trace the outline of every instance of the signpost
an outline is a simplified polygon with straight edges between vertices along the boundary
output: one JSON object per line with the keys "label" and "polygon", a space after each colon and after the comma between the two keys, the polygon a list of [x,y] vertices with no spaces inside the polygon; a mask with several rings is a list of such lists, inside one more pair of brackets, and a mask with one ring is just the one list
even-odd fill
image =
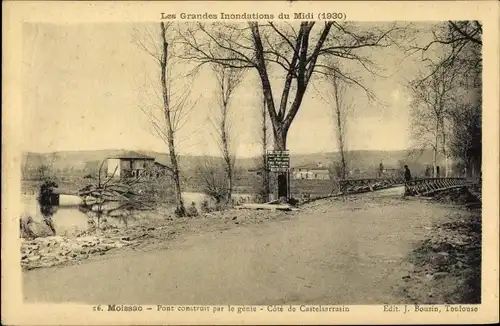
{"label": "signpost", "polygon": [[290,197],[290,155],[288,150],[280,151],[276,150],[272,150],[267,152],[267,166],[270,171],[286,175],[287,182],[286,197],[288,200]]}
{"label": "signpost", "polygon": [[289,151],[268,151],[267,154],[267,164],[269,169],[273,172],[288,172],[290,167],[290,160]]}

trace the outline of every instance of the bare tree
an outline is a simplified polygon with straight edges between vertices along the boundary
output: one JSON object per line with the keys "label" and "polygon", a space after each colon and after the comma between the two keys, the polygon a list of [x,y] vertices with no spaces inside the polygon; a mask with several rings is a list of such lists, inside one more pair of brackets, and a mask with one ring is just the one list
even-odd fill
{"label": "bare tree", "polygon": [[39,180],[46,180],[50,176],[52,172],[48,164],[44,163],[42,163],[37,169],[37,175]]}
{"label": "bare tree", "polygon": [[233,181],[235,158],[234,144],[232,135],[230,113],[230,105],[234,92],[242,80],[244,70],[219,64],[220,63],[213,63],[212,68],[217,81],[217,91],[218,112],[212,118],[212,123],[216,132],[216,136],[217,140],[224,164],[224,172],[226,173],[227,185],[227,203],[231,203],[233,185]]}
{"label": "bare tree", "polygon": [[[478,21],[448,21],[443,24],[437,24],[431,31],[433,40],[423,45],[415,44],[410,46],[408,50],[409,54],[419,53],[423,62],[429,63],[430,70],[421,80],[425,80],[434,74],[439,72],[440,69],[454,67],[455,69],[460,68],[462,77],[467,76],[474,75],[479,78],[477,71],[481,69],[482,65],[481,53],[482,41],[482,24]],[[443,52],[443,56],[436,58],[435,52]]]}
{"label": "bare tree", "polygon": [[452,156],[462,160],[465,164],[466,170],[466,174],[470,176],[477,175],[480,165],[480,160],[482,152],[481,143],[481,139],[482,135],[481,130],[481,118],[482,114],[481,109],[481,102],[471,105],[461,103],[455,105],[459,106],[450,111],[449,116],[452,131],[449,142],[450,153]]}
{"label": "bare tree", "polygon": [[340,156],[340,178],[345,179],[347,174],[348,168],[347,155],[346,140],[347,118],[349,113],[352,109],[352,104],[347,99],[347,86],[335,70],[325,78],[330,85],[331,89],[329,90],[330,104],[332,104],[332,115],[334,122],[337,145]]}
{"label": "bare tree", "polygon": [[265,101],[265,97],[261,94],[259,109],[258,114],[259,128],[256,129],[256,137],[258,137],[261,148],[261,155],[255,158],[255,163],[258,173],[262,179],[257,191],[259,197],[263,202],[267,202],[269,200],[269,196],[271,192],[271,184],[270,171],[267,165],[267,152],[271,146],[270,139],[270,123],[268,118],[268,114],[267,107]]}
{"label": "bare tree", "polygon": [[[482,146],[481,137],[481,96],[473,96],[471,101],[468,95],[472,89],[474,93],[480,93],[482,70],[482,24],[477,21],[449,21],[443,24],[439,24],[432,30],[433,40],[425,45],[414,45],[409,48],[412,53],[421,53],[422,61],[430,63],[428,72],[415,81],[413,85],[429,83],[431,79],[440,79],[439,75],[443,75],[443,71],[453,72],[454,89],[451,93],[448,107],[441,122],[441,135],[442,142],[441,146],[446,159],[449,155],[462,159],[466,162],[469,172],[479,172],[481,165]],[[436,52],[443,54],[434,59]],[[417,125],[422,123],[416,121]]]}
{"label": "bare tree", "polygon": [[445,120],[447,116],[447,112],[452,102],[452,96],[455,86],[455,82],[456,71],[452,69],[440,69],[428,77],[418,78],[409,83],[409,88],[412,95],[411,110],[411,115],[413,139],[417,141],[416,146],[422,148],[431,147],[433,152],[433,176],[437,177],[437,169],[438,155],[441,150],[446,156],[446,141]]}
{"label": "bare tree", "polygon": [[267,164],[267,151],[272,148],[272,143],[271,124],[268,115],[267,106],[265,102],[265,98],[260,90],[257,90],[256,97],[258,100],[258,104],[256,104],[256,110],[252,112],[252,117],[256,122],[256,126],[253,131],[253,135],[257,140],[256,142],[260,148],[260,154],[255,156],[253,159],[255,170],[254,170],[259,178],[258,183],[254,183],[254,191],[259,201],[266,202],[270,199],[271,189],[271,174]]}
{"label": "bare tree", "polygon": [[214,199],[217,207],[219,209],[227,205],[228,193],[227,183],[228,185],[227,175],[224,171],[224,162],[219,158],[206,155],[198,162],[197,169],[198,174],[201,178],[201,181],[203,185],[203,189],[204,193]]}
{"label": "bare tree", "polygon": [[[374,27],[363,29],[357,25],[349,23],[327,22],[320,24],[313,22],[301,22],[299,26],[286,23],[279,26],[272,22],[265,23],[249,22],[247,26],[240,24],[228,24],[216,23],[209,25],[199,24],[183,33],[183,41],[186,46],[185,59],[194,60],[202,64],[215,62],[235,68],[251,68],[258,73],[273,129],[275,150],[286,150],[288,131],[300,107],[308,86],[314,73],[328,73],[320,58],[332,56],[351,61],[372,72],[375,67],[366,49],[390,46],[393,42],[392,35],[400,29],[393,25],[383,30]],[[279,102],[275,101],[275,93],[272,88],[270,75],[276,69],[281,72],[283,77],[283,86]],[[285,172],[278,175],[278,197],[287,196],[287,180]],[[338,71],[339,76],[355,83],[369,93],[367,89],[356,79],[344,72]],[[224,54],[220,54],[213,49],[224,49]],[[314,30],[314,26],[320,26],[318,31]]]}
{"label": "bare tree", "polygon": [[266,202],[269,200],[270,190],[270,182],[269,169],[267,165],[268,136],[268,117],[267,119],[268,114],[266,108],[266,102],[265,97],[262,97],[261,115],[262,119],[261,124],[261,144],[262,148],[261,159],[262,182],[261,195],[264,202]]}
{"label": "bare tree", "polygon": [[51,179],[56,178],[56,174],[55,163],[57,155],[56,151],[55,153],[51,153],[49,157],[43,158],[40,165],[38,166],[36,170],[38,179],[46,181]]}
{"label": "bare tree", "polygon": [[175,194],[176,214],[179,216],[186,216],[186,211],[182,196],[181,178],[179,166],[179,159],[176,148],[177,142],[176,136],[179,130],[185,125],[189,112],[194,108],[196,101],[188,105],[191,92],[191,88],[186,84],[178,85],[173,83],[183,79],[178,75],[173,75],[174,68],[177,63],[173,52],[175,44],[172,44],[169,40],[169,33],[173,23],[167,23],[161,22],[159,31],[153,32],[146,28],[134,38],[136,44],[153,58],[159,69],[159,82],[149,79],[147,99],[153,99],[153,103],[141,104],[141,108],[148,118],[153,129],[154,134],[162,139],[168,147],[170,164],[167,168],[173,181],[175,189]]}

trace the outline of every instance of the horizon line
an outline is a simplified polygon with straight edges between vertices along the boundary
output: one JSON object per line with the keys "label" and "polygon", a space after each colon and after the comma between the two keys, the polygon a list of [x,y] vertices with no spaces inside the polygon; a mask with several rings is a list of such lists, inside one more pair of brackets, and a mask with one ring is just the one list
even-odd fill
{"label": "horizon line", "polygon": [[[147,152],[151,152],[161,154],[169,155],[169,153],[155,150],[143,149],[134,149],[112,148],[106,149],[96,149],[74,150],[68,150],[46,151],[40,151],[22,150],[21,153],[25,154],[29,153],[34,154],[52,154],[64,152],[95,152],[118,151],[124,151]],[[348,150],[345,152],[395,152],[408,151],[411,149],[405,148],[399,149],[358,149]],[[322,152],[318,151],[316,152],[290,152],[291,155],[309,155],[322,154],[339,153],[339,151],[330,151]],[[208,154],[183,153],[179,153],[178,156],[206,156]],[[249,156],[243,155],[239,155],[239,157],[250,158],[261,155],[261,153],[257,153],[254,155]],[[209,156],[218,156],[210,154]]]}

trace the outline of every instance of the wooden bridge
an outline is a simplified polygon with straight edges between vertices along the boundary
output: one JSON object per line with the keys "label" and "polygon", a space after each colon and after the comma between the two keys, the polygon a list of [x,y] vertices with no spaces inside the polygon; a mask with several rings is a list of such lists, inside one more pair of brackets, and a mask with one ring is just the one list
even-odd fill
{"label": "wooden bridge", "polygon": [[460,187],[464,187],[468,185],[466,178],[423,178],[421,179],[415,179],[405,183],[405,195],[410,196],[427,196],[440,191],[453,188]]}
{"label": "wooden bridge", "polygon": [[462,187],[467,186],[467,180],[464,178],[416,178],[406,183],[402,178],[380,179],[382,178],[361,178],[359,179],[345,179],[339,181],[340,188],[340,192],[344,194],[348,194],[368,192],[386,189],[396,187],[404,187],[404,193],[408,196],[425,196],[430,195],[436,192],[456,187]]}
{"label": "wooden bridge", "polygon": [[339,181],[340,191],[342,193],[356,193],[372,191],[378,190],[385,189],[397,186],[401,186],[404,184],[404,180],[400,178],[361,178],[357,179],[345,179]]}

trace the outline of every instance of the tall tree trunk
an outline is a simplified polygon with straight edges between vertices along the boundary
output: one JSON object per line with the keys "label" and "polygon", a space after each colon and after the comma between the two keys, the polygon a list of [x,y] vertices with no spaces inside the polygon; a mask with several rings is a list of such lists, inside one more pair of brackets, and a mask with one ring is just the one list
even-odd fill
{"label": "tall tree trunk", "polygon": [[172,176],[174,181],[175,187],[176,214],[180,216],[185,216],[186,212],[182,196],[182,192],[180,176],[180,172],[178,166],[178,162],[175,150],[175,146],[173,136],[173,132],[170,126],[168,129],[169,140],[168,138],[169,154],[172,167]]}
{"label": "tall tree trunk", "polygon": [[267,157],[268,137],[267,132],[268,134],[267,125],[267,115],[266,100],[263,96],[262,111],[262,137],[261,141],[262,145],[262,171],[261,169],[262,177],[262,193],[263,201],[265,202],[269,201],[270,188],[269,181],[269,172],[267,164]]}
{"label": "tall tree trunk", "polygon": [[[287,198],[289,194],[288,193],[288,172],[278,172],[278,198],[282,199],[283,198]],[[287,130],[281,129],[274,133],[274,137],[275,141],[274,145],[274,149],[278,151],[286,151],[286,146]]]}
{"label": "tall tree trunk", "polygon": [[448,153],[446,147],[446,134],[445,123],[444,118],[441,119],[442,139],[442,149],[445,160],[445,177],[448,177],[449,175],[449,174]]}
{"label": "tall tree trunk", "polygon": [[227,198],[229,205],[232,205],[232,192],[233,186],[232,169],[228,169],[228,193]]}
{"label": "tall tree trunk", "polygon": [[437,178],[437,161],[438,147],[439,129],[439,121],[436,121],[435,138],[435,140],[433,148],[433,177],[436,178]]}
{"label": "tall tree trunk", "polygon": [[347,170],[347,165],[345,157],[344,150],[342,147],[340,151],[341,153],[341,158],[342,170],[341,169],[342,176],[341,174],[343,180],[344,179],[346,178]]}
{"label": "tall tree trunk", "polygon": [[344,133],[342,121],[343,117],[342,116],[342,103],[340,96],[344,96],[339,93],[339,87],[336,75],[335,74],[332,76],[333,88],[334,86],[335,108],[337,128],[337,137],[341,159],[341,176],[344,180],[346,176],[347,163],[345,158],[344,139]]}
{"label": "tall tree trunk", "polygon": [[167,87],[167,70],[168,48],[168,43],[166,37],[166,27],[162,21],[161,26],[162,47],[163,45],[161,60],[160,59],[161,71],[161,81],[163,100],[163,110],[167,128],[167,141],[169,149],[169,153],[171,164],[171,171],[175,186],[176,215],[180,216],[186,216],[186,211],[182,197],[182,193],[177,156],[175,151],[174,130],[172,124],[169,95]]}
{"label": "tall tree trunk", "polygon": [[227,127],[228,129],[227,122],[228,104],[225,99],[222,104],[223,108],[220,127],[221,138],[222,146],[223,158],[225,165],[225,170],[227,181],[227,203],[230,204],[232,203],[232,198],[233,176],[233,170],[232,168],[233,164],[230,150],[229,145],[228,132]]}
{"label": "tall tree trunk", "polygon": [[345,156],[344,139],[344,134],[343,136],[344,131],[342,127],[341,114],[340,110],[337,107],[337,117],[338,137],[338,141],[339,149],[341,157],[341,175],[342,179],[345,179],[346,177],[347,164]]}
{"label": "tall tree trunk", "polygon": [[225,161],[226,167],[225,169],[227,181],[227,197],[226,197],[228,204],[231,204],[232,202],[233,179],[233,170],[232,165],[233,165],[231,157],[227,149],[225,149]]}

